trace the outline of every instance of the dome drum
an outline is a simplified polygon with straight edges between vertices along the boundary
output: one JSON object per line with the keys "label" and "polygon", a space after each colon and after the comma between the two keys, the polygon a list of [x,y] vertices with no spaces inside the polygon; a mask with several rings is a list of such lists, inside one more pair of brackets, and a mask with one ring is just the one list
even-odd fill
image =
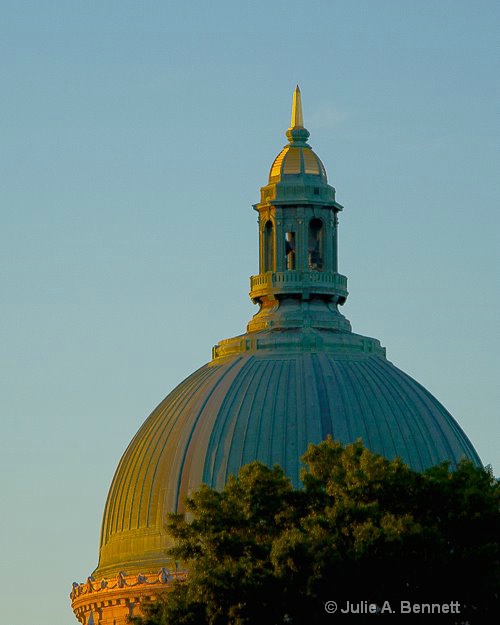
{"label": "dome drum", "polygon": [[141,603],[145,601],[154,601],[169,588],[175,579],[181,581],[186,578],[186,571],[168,570],[163,566],[157,573],[150,574],[126,575],[121,572],[109,578],[96,579],[90,576],[85,583],[81,584],[74,583],[70,597],[72,601],[73,609],[78,621],[83,625],[113,625],[129,622],[127,618],[135,616],[140,612]]}

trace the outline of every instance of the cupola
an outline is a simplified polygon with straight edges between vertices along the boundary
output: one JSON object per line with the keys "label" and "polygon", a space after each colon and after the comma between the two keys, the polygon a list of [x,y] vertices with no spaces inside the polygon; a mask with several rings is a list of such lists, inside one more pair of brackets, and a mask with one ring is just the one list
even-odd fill
{"label": "cupola", "polygon": [[[335,199],[335,189],[328,184],[324,166],[307,142],[310,134],[303,124],[303,115],[300,89],[297,85],[293,95],[291,124],[286,133],[289,143],[278,155],[271,166],[268,184],[261,189],[261,202],[253,207],[259,214],[259,239],[260,245],[259,274],[251,278],[250,298],[260,306],[260,310],[248,326],[249,331],[280,326],[285,327],[297,327],[307,323],[315,327],[322,327],[325,315],[304,314],[306,307],[310,311],[312,307],[303,305],[297,306],[297,300],[303,302],[320,301],[330,306],[335,314],[336,326],[339,330],[350,331],[350,323],[337,311],[337,306],[345,303],[347,296],[347,278],[338,272],[338,214],[343,208]],[[329,310],[326,317],[331,328],[332,316]]]}

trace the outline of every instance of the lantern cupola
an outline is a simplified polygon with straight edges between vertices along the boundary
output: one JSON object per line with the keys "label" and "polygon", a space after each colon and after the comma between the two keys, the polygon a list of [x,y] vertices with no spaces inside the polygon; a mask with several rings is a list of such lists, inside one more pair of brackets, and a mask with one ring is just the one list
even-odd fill
{"label": "lantern cupola", "polygon": [[[276,157],[270,169],[268,184],[261,188],[261,201],[253,207],[259,213],[259,274],[251,277],[250,299],[260,305],[260,310],[248,326],[249,331],[267,328],[304,326],[304,322],[314,327],[327,325],[331,329],[350,331],[350,324],[338,311],[337,307],[345,302],[347,297],[347,278],[338,272],[338,213],[344,208],[335,200],[335,189],[329,185],[324,165],[307,142],[310,134],[303,124],[303,115],[300,89],[297,85],[293,95],[291,124],[286,133],[289,142]],[[307,313],[313,309],[317,312],[313,315]]]}

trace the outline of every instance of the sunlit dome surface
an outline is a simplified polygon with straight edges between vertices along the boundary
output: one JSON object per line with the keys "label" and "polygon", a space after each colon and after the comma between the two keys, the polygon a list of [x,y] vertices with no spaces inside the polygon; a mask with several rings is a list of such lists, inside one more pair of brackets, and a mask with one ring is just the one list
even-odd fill
{"label": "sunlit dome surface", "polygon": [[319,176],[322,182],[327,182],[327,177],[325,169],[321,161],[311,148],[307,147],[293,147],[288,144],[279,154],[276,158],[271,167],[269,177],[269,183],[276,182],[286,176],[308,175]]}

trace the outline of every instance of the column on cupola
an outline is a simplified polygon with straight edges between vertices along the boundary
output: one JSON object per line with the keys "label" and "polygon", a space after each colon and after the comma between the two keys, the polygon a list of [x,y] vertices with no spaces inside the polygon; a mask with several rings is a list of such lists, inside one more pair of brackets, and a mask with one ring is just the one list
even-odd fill
{"label": "column on cupola", "polygon": [[283,212],[281,208],[276,210],[276,271],[281,272],[286,270],[285,256],[284,249],[285,231],[283,221]]}

